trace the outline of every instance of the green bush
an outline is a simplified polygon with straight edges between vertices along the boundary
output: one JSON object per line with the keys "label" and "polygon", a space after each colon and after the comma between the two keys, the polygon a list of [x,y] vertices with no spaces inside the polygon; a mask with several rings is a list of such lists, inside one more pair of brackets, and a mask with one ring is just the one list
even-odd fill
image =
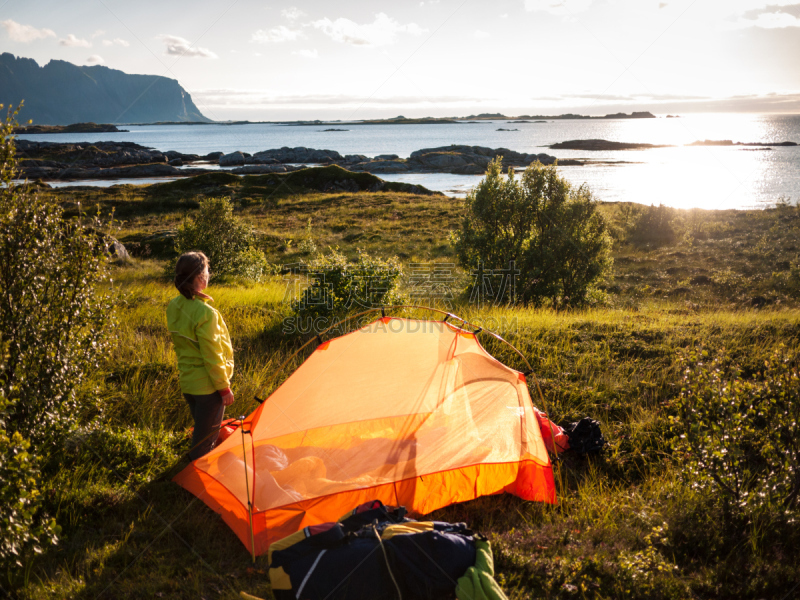
{"label": "green bush", "polygon": [[[530,165],[518,181],[510,169],[507,177],[503,176],[501,158],[490,162],[485,178],[466,198],[466,210],[460,230],[452,239],[461,266],[473,270],[482,285],[487,281],[495,292],[494,301],[540,305],[546,301],[558,308],[585,304],[594,285],[611,267],[611,243],[606,222],[598,210],[598,204],[584,185],[576,189],[559,176],[555,166],[544,166],[537,162]],[[509,274],[516,279],[514,286],[508,283]]]}
{"label": "green bush", "polygon": [[360,251],[357,260],[351,264],[339,250],[332,249],[328,255],[320,255],[308,263],[309,285],[292,305],[294,311],[299,317],[324,318],[332,323],[334,319],[348,314],[362,311],[368,308],[397,304],[402,300],[397,290],[403,271],[398,258],[384,260]]}
{"label": "green bush", "polygon": [[638,246],[652,246],[656,247],[671,244],[675,242],[677,235],[673,226],[674,209],[661,205],[657,206],[651,205],[640,210],[634,221],[629,234],[629,241]]}
{"label": "green bush", "polygon": [[[42,501],[39,489],[39,461],[30,453],[31,445],[19,432],[9,432],[6,424],[9,406],[4,390],[0,387],[0,480],[2,484],[0,488],[0,566],[4,569],[21,567],[24,554],[30,548],[37,552],[41,552],[40,540],[55,542],[58,529],[54,521],[40,514]],[[0,373],[3,369],[2,359],[0,355]]]}
{"label": "green bush", "polygon": [[[258,281],[264,278],[269,272],[269,265],[263,253],[256,245],[256,236],[253,228],[233,214],[233,206],[228,198],[219,197],[201,200],[199,214],[193,219],[189,219],[179,227],[174,245],[178,255],[190,251],[202,251],[208,256],[211,266],[211,280],[221,277],[238,277]],[[169,267],[170,274],[174,274],[174,264]]]}
{"label": "green bush", "polygon": [[111,316],[111,305],[101,287],[107,278],[108,258],[105,237],[96,233],[98,224],[77,219],[65,220],[59,206],[35,194],[30,187],[16,185],[17,167],[13,137],[14,113],[10,111],[0,126],[0,283],[0,340],[4,343],[0,372],[0,542],[0,568],[6,569],[20,562],[29,549],[38,550],[40,543],[55,540],[56,527],[42,511],[39,487],[40,469],[59,453],[64,436],[75,423],[79,409],[79,394],[107,346],[105,331]]}
{"label": "green bush", "polygon": [[690,353],[684,360],[684,375],[681,393],[674,405],[676,414],[670,419],[676,436],[674,443],[675,457],[683,465],[686,478],[693,487],[719,499],[730,516],[751,516],[765,510],[776,513],[796,513],[800,503],[800,357],[779,349],[765,363],[760,371],[748,377],[722,353],[711,359],[706,351]]}

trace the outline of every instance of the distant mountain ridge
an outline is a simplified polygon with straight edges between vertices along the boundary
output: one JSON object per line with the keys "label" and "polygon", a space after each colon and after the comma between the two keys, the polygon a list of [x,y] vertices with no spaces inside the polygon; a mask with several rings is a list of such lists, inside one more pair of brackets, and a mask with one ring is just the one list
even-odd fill
{"label": "distant mountain ridge", "polygon": [[211,122],[194,104],[189,93],[184,90],[176,80],[161,76],[129,74],[103,66],[78,66],[65,61],[52,60],[41,68],[35,60],[4,53],[0,55],[0,104],[16,106],[24,99],[24,107],[18,116],[18,122],[22,124],[31,119],[35,125],[63,125],[82,122],[109,123],[151,123],[165,121],[178,121]]}

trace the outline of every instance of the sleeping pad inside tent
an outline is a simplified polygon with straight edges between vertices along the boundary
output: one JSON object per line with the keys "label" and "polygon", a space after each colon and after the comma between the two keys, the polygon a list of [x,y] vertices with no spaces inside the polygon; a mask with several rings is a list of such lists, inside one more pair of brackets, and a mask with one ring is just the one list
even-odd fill
{"label": "sleeping pad inside tent", "polygon": [[241,429],[178,474],[174,480],[219,513],[247,547],[256,554],[267,553],[270,544],[309,525],[334,521],[354,506],[375,499],[392,506],[405,506],[411,514],[422,515],[450,504],[505,491],[525,499],[555,503],[555,489],[551,465],[523,375],[499,362],[485,351],[474,334],[442,321],[384,317],[355,331],[320,344],[307,360],[262,404],[246,418]]}

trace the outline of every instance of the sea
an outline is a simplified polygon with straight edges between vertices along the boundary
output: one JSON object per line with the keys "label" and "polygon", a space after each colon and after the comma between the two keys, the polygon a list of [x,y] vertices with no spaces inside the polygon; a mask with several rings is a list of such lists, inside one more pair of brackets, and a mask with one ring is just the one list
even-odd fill
{"label": "sea", "polygon": [[[590,162],[584,165],[559,167],[560,174],[575,186],[586,185],[598,200],[703,209],[747,209],[773,206],[778,202],[800,202],[800,146],[782,147],[722,146],[689,146],[692,142],[706,140],[729,140],[746,143],[770,143],[788,141],[800,143],[800,115],[695,114],[670,118],[565,120],[519,123],[507,119],[449,124],[367,125],[336,123],[303,126],[269,123],[190,125],[126,125],[121,133],[19,135],[20,139],[65,142],[129,141],[156,149],[203,155],[217,151],[228,153],[237,150],[250,153],[286,146],[336,150],[342,154],[362,154],[370,157],[391,153],[405,159],[415,150],[459,144],[509,149],[527,153],[546,153],[561,159],[582,159]],[[431,174],[382,174],[384,180],[416,183],[452,196],[465,196],[483,177],[472,175]],[[550,150],[549,145],[579,138],[671,146],[662,148],[618,151]],[[159,180],[56,182],[50,185],[111,185],[119,183],[145,184]]]}

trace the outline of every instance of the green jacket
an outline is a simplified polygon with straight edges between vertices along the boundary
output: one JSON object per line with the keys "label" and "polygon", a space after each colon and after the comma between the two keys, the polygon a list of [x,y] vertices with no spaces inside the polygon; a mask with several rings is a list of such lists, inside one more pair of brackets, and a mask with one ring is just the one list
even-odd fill
{"label": "green jacket", "polygon": [[196,298],[190,301],[180,294],[170,302],[167,309],[167,320],[168,328],[172,336],[178,361],[181,391],[193,395],[206,395],[229,388],[234,365],[232,344],[226,324],[219,312],[202,299]]}

